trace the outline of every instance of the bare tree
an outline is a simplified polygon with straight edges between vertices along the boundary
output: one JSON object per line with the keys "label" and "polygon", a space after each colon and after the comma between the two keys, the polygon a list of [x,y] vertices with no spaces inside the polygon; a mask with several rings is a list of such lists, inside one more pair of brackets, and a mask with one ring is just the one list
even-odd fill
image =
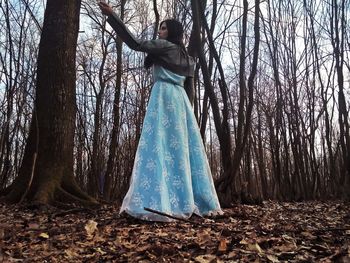
{"label": "bare tree", "polygon": [[[120,133],[120,101],[122,74],[122,49],[123,45],[121,39],[119,38],[115,41],[117,41],[117,61],[116,68],[117,66],[115,89],[113,107],[113,125],[109,150],[109,154],[105,176],[104,189],[104,194],[103,192],[104,199],[109,200],[111,199],[112,183],[111,185],[113,175],[120,176],[119,171],[114,169],[116,165],[117,160],[116,159],[119,148],[119,144],[118,144]],[[124,20],[124,11],[126,0],[122,0],[120,10],[121,19]]]}
{"label": "bare tree", "polygon": [[19,164],[23,155],[23,151],[22,142],[27,135],[27,132],[29,120],[28,116],[32,110],[31,107],[33,92],[33,85],[35,78],[35,67],[37,51],[36,45],[37,37],[36,27],[32,20],[33,16],[28,15],[33,14],[30,9],[21,5],[14,6],[11,1],[4,1],[0,6],[0,11],[2,14],[0,21],[2,36],[0,55],[0,86],[4,88],[1,108],[2,110],[0,140],[0,188],[3,188],[11,182],[17,173]]}
{"label": "bare tree", "polygon": [[73,201],[88,205],[97,204],[94,200],[80,190],[73,177],[73,149],[76,107],[75,96],[75,69],[76,47],[79,24],[80,0],[65,2],[48,0],[46,5],[44,23],[39,48],[37,82],[35,105],[31,126],[19,175],[10,187],[5,190],[6,200],[13,202],[19,202],[25,198],[39,204],[46,204],[58,201]]}
{"label": "bare tree", "polygon": [[[240,90],[237,133],[235,143],[235,149],[230,166],[228,167],[230,168],[218,182],[219,195],[224,206],[229,205],[236,200],[241,198],[241,191],[243,192],[243,199],[246,193],[241,189],[241,185],[237,177],[240,167],[240,165],[250,132],[251,117],[253,108],[253,98],[254,82],[257,69],[259,46],[260,37],[259,24],[259,15],[260,11],[259,6],[259,1],[255,1],[255,10],[254,31],[255,37],[253,61],[252,62],[251,72],[248,78],[248,95],[246,92],[247,88],[245,76],[246,68],[246,49],[248,6],[248,2],[243,0],[243,14],[241,43],[240,66],[239,76]],[[227,98],[223,97],[224,102]],[[245,106],[246,99],[248,104]]]}
{"label": "bare tree", "polygon": [[345,30],[346,30],[345,23],[345,10],[346,12],[345,4],[346,0],[332,0],[331,7],[330,27],[331,29],[331,40],[334,54],[336,75],[337,75],[339,112],[339,128],[340,134],[339,136],[342,153],[343,162],[342,167],[343,172],[344,176],[341,178],[341,182],[344,186],[343,190],[345,195],[350,199],[350,195],[348,190],[350,186],[350,132],[348,111],[344,91],[344,74],[343,70],[344,66]]}

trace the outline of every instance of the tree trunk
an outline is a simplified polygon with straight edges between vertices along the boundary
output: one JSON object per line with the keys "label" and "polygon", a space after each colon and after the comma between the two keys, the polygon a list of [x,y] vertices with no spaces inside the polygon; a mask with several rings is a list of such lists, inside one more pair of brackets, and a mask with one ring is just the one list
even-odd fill
{"label": "tree trunk", "polygon": [[343,163],[341,168],[344,172],[340,182],[343,186],[342,193],[346,199],[350,199],[349,186],[350,188],[350,129],[348,113],[346,102],[346,98],[344,90],[344,74],[343,70],[344,62],[344,37],[346,28],[345,23],[345,1],[340,1],[340,8],[338,5],[338,1],[334,0],[332,2],[331,32],[332,39],[331,39],[334,51],[335,67],[339,91],[338,92],[339,114],[338,120],[339,120],[340,143],[342,154]]}
{"label": "tree trunk", "polygon": [[[240,67],[240,94],[238,116],[238,122],[236,142],[235,146],[236,146],[230,165],[230,169],[229,173],[223,175],[218,182],[219,197],[223,206],[229,206],[239,198],[243,197],[247,194],[245,190],[241,188],[241,183],[238,177],[241,162],[247,143],[250,130],[250,125],[253,106],[253,98],[254,82],[257,70],[258,56],[260,35],[259,28],[259,1],[255,0],[255,12],[254,31],[255,37],[252,67],[248,80],[248,96],[246,93],[247,86],[245,80],[246,38],[247,25],[248,7],[248,1],[243,1],[244,5],[242,28],[241,44]],[[245,102],[247,99],[247,105],[245,108]],[[227,191],[232,195],[226,195]],[[222,100],[225,100],[224,96]]]}
{"label": "tree trunk", "polygon": [[[113,125],[111,137],[111,141],[109,149],[109,154],[108,158],[106,171],[105,175],[104,188],[103,196],[105,200],[109,201],[111,199],[112,183],[113,174],[115,173],[115,168],[117,152],[119,149],[118,140],[119,142],[120,124],[120,101],[122,73],[123,68],[122,65],[122,49],[123,45],[122,41],[119,37],[117,40],[117,68],[115,90],[113,106]],[[121,3],[121,9],[120,13],[122,21],[124,18],[124,8],[127,0],[123,0]],[[157,28],[155,28],[155,32],[157,32],[158,24],[157,22]],[[157,20],[159,23],[159,16]]]}
{"label": "tree trunk", "polygon": [[85,205],[93,205],[98,203],[78,188],[73,176],[73,151],[76,111],[76,102],[75,85],[76,75],[75,66],[76,50],[79,22],[80,0],[60,1],[48,0],[45,12],[43,29],[40,42],[38,59],[36,96],[33,115],[29,134],[21,167],[18,176],[10,187],[5,199],[11,202],[21,202],[24,198],[38,204],[50,204],[56,201],[66,201],[75,202]]}
{"label": "tree trunk", "polygon": [[[194,43],[201,43],[201,37],[200,33],[201,25],[203,25],[206,31],[210,44],[210,48],[219,67],[221,66],[217,52],[213,44],[213,40],[208,26],[205,19],[204,12],[204,4],[197,1],[191,1],[193,17],[193,31],[190,39],[189,52],[192,55],[197,55],[199,59],[199,63],[201,67],[205,89],[205,90],[208,95],[212,109],[215,127],[220,144],[221,160],[223,169],[224,177],[230,177],[231,173],[232,150],[230,130],[228,122],[227,93],[227,88],[222,69],[220,71],[222,80],[219,82],[220,90],[223,96],[224,106],[222,119],[220,115],[220,110],[217,98],[210,80],[210,75],[208,67],[206,63],[204,51],[202,46],[198,46],[196,50],[194,47]],[[218,194],[222,206],[229,206],[231,202],[227,202],[222,198],[231,197],[234,195],[226,191],[221,193],[219,189]]]}

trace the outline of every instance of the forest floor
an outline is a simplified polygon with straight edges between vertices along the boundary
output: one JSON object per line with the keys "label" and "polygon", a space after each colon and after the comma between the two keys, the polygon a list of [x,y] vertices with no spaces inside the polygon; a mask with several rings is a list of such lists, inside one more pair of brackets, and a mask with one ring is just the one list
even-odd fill
{"label": "forest floor", "polygon": [[230,209],[224,209],[225,215],[215,218],[190,218],[191,222],[178,221],[169,223],[150,223],[119,215],[117,207],[107,206],[95,211],[76,209],[66,211],[54,210],[46,211],[30,210],[23,206],[12,206],[0,204],[0,262],[200,262],[350,262],[350,204],[339,201],[321,202],[281,203],[268,201],[259,206],[238,205]]}

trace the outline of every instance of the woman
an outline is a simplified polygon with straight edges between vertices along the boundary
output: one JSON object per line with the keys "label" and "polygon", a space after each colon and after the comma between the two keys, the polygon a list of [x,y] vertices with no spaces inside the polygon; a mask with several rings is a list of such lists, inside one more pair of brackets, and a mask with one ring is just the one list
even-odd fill
{"label": "woman", "polygon": [[159,39],[146,41],[138,40],[133,36],[108,4],[100,1],[99,6],[103,14],[108,15],[108,22],[121,38],[131,49],[148,53],[145,63],[145,67],[154,66],[154,83],[151,94],[136,155],[129,189],[124,199],[120,212],[124,211],[134,217],[146,220],[157,221],[171,221],[170,218],[146,211],[145,207],[182,218],[188,218],[194,213],[198,215],[211,215],[222,213],[215,189],[203,144],[189,98],[184,88],[186,86],[190,92],[194,70],[193,58],[189,57],[182,41],[183,35],[182,25],[177,20],[166,20],[161,23],[158,33]]}

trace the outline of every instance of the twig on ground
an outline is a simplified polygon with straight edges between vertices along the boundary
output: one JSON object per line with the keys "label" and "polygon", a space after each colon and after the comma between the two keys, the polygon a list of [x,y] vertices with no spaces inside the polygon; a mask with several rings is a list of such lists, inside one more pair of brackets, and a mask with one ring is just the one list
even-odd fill
{"label": "twig on ground", "polygon": [[194,221],[182,218],[167,214],[167,213],[162,212],[155,210],[145,207],[144,206],[144,210],[148,211],[149,212],[164,216],[169,218],[181,221],[189,223],[196,225],[203,225],[200,223],[194,222]]}

